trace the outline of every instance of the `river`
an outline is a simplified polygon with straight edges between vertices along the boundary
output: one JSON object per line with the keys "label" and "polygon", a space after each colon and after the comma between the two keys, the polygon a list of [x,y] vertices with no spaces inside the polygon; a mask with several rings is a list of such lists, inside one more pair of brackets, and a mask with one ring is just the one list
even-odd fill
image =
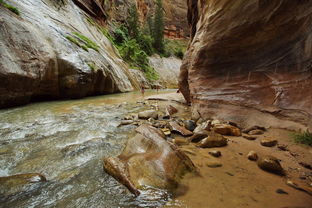
{"label": "river", "polygon": [[[118,127],[121,118],[130,113],[140,112],[145,106],[136,102],[143,99],[139,92],[126,93],[93,97],[80,100],[55,101],[35,103],[25,106],[8,109],[0,110],[0,177],[22,173],[40,173],[46,176],[48,182],[31,184],[20,193],[1,202],[0,207],[105,207],[109,208],[118,207],[158,207],[171,200],[169,196],[161,190],[145,193],[136,199],[125,187],[121,185],[110,176],[103,171],[101,158],[119,154],[132,131],[135,126],[126,126]],[[147,91],[145,96],[155,94],[155,91]],[[162,93],[173,91],[169,90]]]}

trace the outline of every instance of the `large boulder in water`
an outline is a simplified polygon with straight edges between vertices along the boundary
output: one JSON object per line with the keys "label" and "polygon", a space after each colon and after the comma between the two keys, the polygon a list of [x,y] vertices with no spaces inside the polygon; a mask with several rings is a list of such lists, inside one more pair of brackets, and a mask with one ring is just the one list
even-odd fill
{"label": "large boulder in water", "polygon": [[128,141],[125,148],[119,156],[115,157],[104,158],[103,166],[105,171],[121,183],[127,187],[130,191],[136,195],[140,194],[139,188],[143,190],[144,186],[149,186],[164,189],[172,190],[177,186],[179,181],[183,176],[185,174],[189,172],[196,172],[196,168],[190,159],[174,145],[166,141],[165,136],[163,132],[147,124],[143,124],[135,130],[139,133]]}
{"label": "large boulder in water", "polygon": [[[235,122],[257,125],[279,126],[286,125],[278,121],[283,115],[288,118],[312,126],[312,95],[311,91],[312,81],[312,73],[311,69],[312,59],[312,1],[275,0],[277,1],[261,0],[248,1],[240,0],[212,0],[208,1],[188,0],[188,19],[191,26],[191,40],[181,67],[179,82],[180,89],[187,101],[191,102],[200,115],[205,118],[217,117],[218,119],[231,120]],[[240,106],[249,106],[248,111]]]}
{"label": "large boulder in water", "polygon": [[[47,182],[46,177],[41,174],[37,173],[27,173],[25,174],[20,174],[9,176],[0,177],[0,203],[6,200],[10,197],[23,192],[34,189],[35,187],[32,186],[39,183]],[[33,187],[33,188],[29,188],[32,187]]]}

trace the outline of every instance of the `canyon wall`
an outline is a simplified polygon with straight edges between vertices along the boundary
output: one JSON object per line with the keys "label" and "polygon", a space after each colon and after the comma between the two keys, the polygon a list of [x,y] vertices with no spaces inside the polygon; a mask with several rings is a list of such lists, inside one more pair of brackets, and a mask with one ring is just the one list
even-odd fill
{"label": "canyon wall", "polygon": [[306,125],[312,125],[312,37],[312,1],[306,0],[295,1],[291,0],[278,0],[274,1],[264,0],[243,1],[239,0],[234,1],[230,0],[188,0],[188,19],[191,29],[191,40],[182,66],[179,80],[180,84],[180,89],[187,101],[192,102],[195,111],[205,117],[218,117],[230,119],[242,122],[251,114],[243,109],[247,108],[256,110],[252,119],[261,121],[263,118],[258,113],[269,113],[275,117],[298,121]]}
{"label": "canyon wall", "polygon": [[101,16],[101,7],[87,4],[82,6],[75,1],[63,0],[58,1],[50,0],[35,1],[31,0],[5,1],[20,10],[19,16],[0,5],[0,107],[6,107],[25,104],[33,100],[67,98],[80,98],[85,96],[130,91],[138,87],[128,68],[109,41],[96,26],[90,23],[90,18],[84,11],[89,14],[93,12],[95,16]]}

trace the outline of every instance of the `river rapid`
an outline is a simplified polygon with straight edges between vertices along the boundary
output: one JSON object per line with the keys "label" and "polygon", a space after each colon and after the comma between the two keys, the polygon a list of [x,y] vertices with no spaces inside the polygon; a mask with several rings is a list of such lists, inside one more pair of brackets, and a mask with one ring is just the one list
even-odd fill
{"label": "river rapid", "polygon": [[[136,198],[124,187],[103,171],[102,158],[119,154],[128,138],[133,133],[134,125],[118,127],[123,116],[143,110],[146,106],[136,102],[144,100],[138,91],[130,93],[108,95],[77,100],[34,103],[26,106],[8,109],[0,110],[0,176],[6,176],[23,173],[40,173],[46,176],[48,182],[30,184],[25,190],[0,202],[0,207],[105,207],[109,208],[118,207],[158,207],[170,201],[170,196],[162,190],[149,191]],[[157,93],[154,91],[147,91],[145,96]],[[169,90],[161,93],[173,92]]]}

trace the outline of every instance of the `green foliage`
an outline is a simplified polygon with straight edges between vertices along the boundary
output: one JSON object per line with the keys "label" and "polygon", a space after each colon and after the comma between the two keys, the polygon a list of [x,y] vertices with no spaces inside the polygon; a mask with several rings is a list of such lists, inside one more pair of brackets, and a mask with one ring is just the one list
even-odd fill
{"label": "green foliage", "polygon": [[164,14],[162,4],[162,0],[157,0],[156,5],[156,11],[154,19],[153,31],[154,47],[157,51],[158,52],[162,54],[163,52],[164,54]]}
{"label": "green foliage", "polygon": [[95,64],[94,62],[88,62],[87,64],[91,70],[96,71],[98,68]]}
{"label": "green foliage", "polygon": [[151,36],[147,35],[141,33],[138,39],[137,40],[138,43],[141,49],[149,56],[153,55],[154,51],[153,44],[153,40]]}
{"label": "green foliage", "polygon": [[121,45],[122,44],[129,39],[130,39],[128,30],[125,25],[120,25],[120,26],[116,28],[113,35],[114,39],[114,43],[118,45]]}
{"label": "green foliage", "polygon": [[19,9],[11,5],[6,3],[2,0],[0,0],[0,4],[1,4],[8,9],[17,15],[20,15]]}
{"label": "green foliage", "polygon": [[104,28],[102,31],[103,34],[111,40],[118,50],[123,60],[130,64],[131,67],[136,68],[142,70],[145,74],[146,78],[152,81],[158,79],[159,77],[155,70],[151,67],[149,65],[148,57],[154,53],[153,45],[153,39],[148,35],[143,33],[140,28],[139,23],[137,10],[134,5],[129,11],[127,24],[119,25],[110,35]]}
{"label": "green foliage", "polygon": [[184,54],[186,50],[187,45],[187,41],[183,40],[167,40],[169,39],[165,40],[165,51],[164,56],[166,57],[170,56],[174,56],[173,55],[181,59],[183,59]]}
{"label": "green foliage", "polygon": [[120,53],[123,59],[127,62],[134,68],[138,68],[144,72],[146,76],[147,79],[151,81],[159,79],[159,75],[157,73],[153,68],[149,66],[148,57],[148,56],[140,47],[140,46],[135,39],[131,39],[126,41],[125,40],[122,45],[118,47]]}
{"label": "green foliage", "polygon": [[86,51],[88,51],[88,48],[84,45],[80,44],[77,39],[73,37],[68,35],[69,36],[65,36],[66,38],[67,39],[73,43],[80,47]]}
{"label": "green foliage", "polygon": [[295,142],[298,143],[312,146],[312,132],[311,134],[308,130],[302,133],[296,133],[292,134],[292,136]]}
{"label": "green foliage", "polygon": [[84,41],[86,47],[89,48],[93,49],[98,52],[100,47],[94,42],[85,36],[77,32],[73,32],[73,34],[83,41]]}
{"label": "green foliage", "polygon": [[75,44],[83,49],[83,50],[88,51],[89,47],[91,49],[93,49],[98,52],[100,47],[94,42],[90,40],[90,39],[83,35],[79,33],[75,32],[74,32],[72,36],[69,35],[65,36],[68,40]]}

